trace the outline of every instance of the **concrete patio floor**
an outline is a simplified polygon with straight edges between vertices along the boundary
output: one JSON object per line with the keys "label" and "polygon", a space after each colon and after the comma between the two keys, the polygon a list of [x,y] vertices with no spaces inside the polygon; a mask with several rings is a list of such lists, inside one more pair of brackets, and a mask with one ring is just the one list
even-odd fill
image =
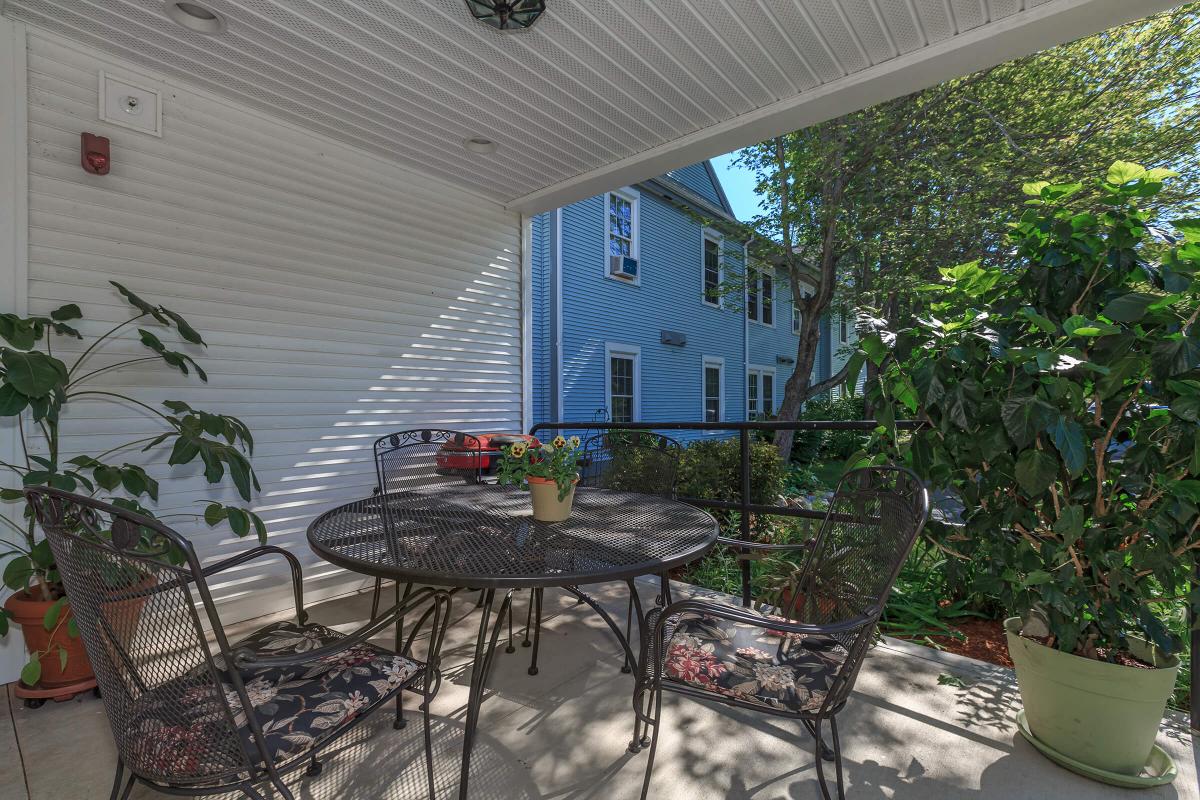
{"label": "concrete patio floor", "polygon": [[[1016,733],[1013,717],[1019,705],[1011,671],[888,639],[871,651],[840,723],[847,768],[847,794],[850,800],[968,798],[983,800],[1118,798],[1200,800],[1191,737],[1183,720],[1167,719],[1158,742],[1178,761],[1180,776],[1174,785],[1148,791],[1117,790],[1082,779],[1044,759]],[[638,797],[646,755],[625,752],[631,734],[630,677],[621,673],[618,647],[598,617],[563,594],[547,592],[539,676],[527,676],[528,648],[499,654],[489,698],[484,704],[472,771],[471,797],[481,800],[602,800]],[[789,721],[706,705],[668,694],[664,701],[665,722],[650,797],[677,800],[807,800],[818,797],[810,738]],[[9,690],[0,725],[0,800],[85,800],[108,797],[116,759],[101,701],[88,696],[34,710],[25,709]],[[389,713],[380,713],[359,727],[324,757],[325,770],[314,780],[297,773],[290,782],[297,799],[424,798],[424,773],[419,723],[394,732]],[[448,677],[433,707],[438,797],[455,796],[476,615],[470,595],[461,597],[444,653]],[[315,621],[351,631],[369,613],[369,596],[357,595],[313,607]],[[624,614],[624,586],[593,587],[606,606]],[[945,673],[961,678],[962,686],[938,684]],[[524,620],[526,593],[517,598],[518,625]],[[135,798],[163,797],[139,786]],[[642,594],[653,597],[652,583]]]}

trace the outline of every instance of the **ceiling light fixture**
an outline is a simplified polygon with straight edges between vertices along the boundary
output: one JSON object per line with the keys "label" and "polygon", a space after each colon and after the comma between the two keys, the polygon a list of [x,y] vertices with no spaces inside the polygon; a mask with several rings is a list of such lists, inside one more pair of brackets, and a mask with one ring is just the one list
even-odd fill
{"label": "ceiling light fixture", "polygon": [[463,143],[466,149],[474,153],[483,154],[490,154],[495,153],[498,147],[497,143],[489,139],[479,136],[466,138]]}
{"label": "ceiling light fixture", "polygon": [[546,10],[545,0],[465,0],[470,12],[475,19],[498,30],[505,31],[516,31],[530,28]]}
{"label": "ceiling light fixture", "polygon": [[210,35],[218,34],[224,31],[226,26],[224,17],[208,8],[197,3],[179,1],[175,0],[168,0],[164,5],[164,13],[176,23],[195,32]]}

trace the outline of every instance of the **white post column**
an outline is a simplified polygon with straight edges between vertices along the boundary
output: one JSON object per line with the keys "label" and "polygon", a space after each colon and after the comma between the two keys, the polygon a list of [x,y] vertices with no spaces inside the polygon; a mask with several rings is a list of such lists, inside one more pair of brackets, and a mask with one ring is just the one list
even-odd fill
{"label": "white post column", "polygon": [[[28,295],[28,213],[26,36],[23,24],[0,17],[0,313],[26,314]],[[16,680],[25,661],[24,646],[20,633],[14,628],[8,636],[0,640],[0,683]],[[0,461],[17,462],[19,450],[15,427],[10,420],[0,419]],[[0,473],[0,486],[19,487],[11,472]],[[20,506],[14,504],[0,507],[8,517],[20,516]],[[0,599],[11,593],[0,588]]]}

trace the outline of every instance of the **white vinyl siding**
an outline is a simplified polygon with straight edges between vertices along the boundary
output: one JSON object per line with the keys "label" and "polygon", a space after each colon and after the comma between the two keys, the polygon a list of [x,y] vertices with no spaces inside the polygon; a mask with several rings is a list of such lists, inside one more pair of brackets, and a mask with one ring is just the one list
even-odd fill
{"label": "white vinyl siding", "polygon": [[[208,349],[187,348],[210,374],[207,385],[157,364],[118,373],[96,384],[118,387],[153,405],[172,398],[244,419],[257,439],[253,462],[264,488],[253,505],[268,523],[271,542],[288,548],[306,563],[306,600],[332,596],[369,582],[317,560],[306,545],[305,528],[323,509],[371,494],[374,482],[372,440],[392,430],[431,425],[475,431],[516,431],[522,427],[520,237],[519,216],[492,202],[259,113],[175,84],[163,85],[162,139],[97,122],[97,71],[154,81],[127,64],[99,59],[66,41],[31,32],[28,58],[29,168],[29,306],[35,314],[72,301],[84,309],[83,333],[89,338],[130,315],[109,279],[184,315],[206,338]],[[246,565],[213,581],[215,594],[229,622],[282,609],[291,603],[281,563],[267,559]],[[156,429],[136,410],[96,403],[76,405],[64,423],[68,454],[92,454]],[[236,502],[236,494],[207,488],[194,466],[171,471],[162,466],[161,511],[195,513],[208,499]],[[220,530],[185,520],[179,524],[207,562],[254,546]],[[108,176],[88,176],[78,165],[81,129],[112,137],[113,164]],[[144,354],[131,337],[122,338],[115,354]],[[80,345],[59,339],[55,354],[69,359]]]}

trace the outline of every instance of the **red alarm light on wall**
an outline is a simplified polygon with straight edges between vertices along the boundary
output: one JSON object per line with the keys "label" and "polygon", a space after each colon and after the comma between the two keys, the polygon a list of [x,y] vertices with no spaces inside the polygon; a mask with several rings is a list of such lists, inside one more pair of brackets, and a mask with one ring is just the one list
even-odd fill
{"label": "red alarm light on wall", "polygon": [[81,165],[86,172],[98,175],[105,175],[109,173],[110,165],[110,143],[108,138],[83,131],[81,135]]}

